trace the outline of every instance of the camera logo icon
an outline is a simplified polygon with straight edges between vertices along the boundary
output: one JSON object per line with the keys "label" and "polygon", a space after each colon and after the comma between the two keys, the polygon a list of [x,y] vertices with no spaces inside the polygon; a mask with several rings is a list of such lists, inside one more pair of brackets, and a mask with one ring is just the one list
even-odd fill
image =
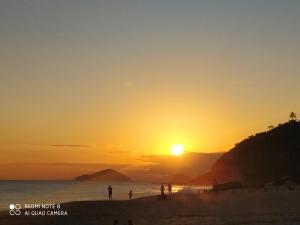
{"label": "camera logo icon", "polygon": [[9,207],[9,214],[12,216],[17,216],[21,215],[21,211],[20,208],[21,210],[21,205],[19,204],[10,204]]}

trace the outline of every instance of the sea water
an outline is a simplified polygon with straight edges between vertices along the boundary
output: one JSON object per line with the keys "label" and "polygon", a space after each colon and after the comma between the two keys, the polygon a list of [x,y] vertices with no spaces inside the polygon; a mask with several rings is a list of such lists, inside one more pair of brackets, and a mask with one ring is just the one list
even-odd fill
{"label": "sea water", "polygon": [[[160,193],[160,184],[142,183],[131,182],[129,183],[112,183],[90,182],[66,181],[0,181],[0,210],[8,209],[9,204],[54,204],[73,201],[96,200],[108,200],[107,187],[111,183],[113,190],[113,200],[125,200],[129,198],[128,194],[131,189],[133,192],[133,198],[143,197],[145,196],[156,195]],[[186,189],[196,191],[204,188],[202,187],[192,186],[190,187],[173,185],[173,191],[176,192]]]}

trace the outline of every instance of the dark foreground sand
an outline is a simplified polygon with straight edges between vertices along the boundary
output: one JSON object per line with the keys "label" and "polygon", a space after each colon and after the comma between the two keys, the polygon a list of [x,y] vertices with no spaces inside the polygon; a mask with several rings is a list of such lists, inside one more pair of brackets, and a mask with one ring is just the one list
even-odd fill
{"label": "dark foreground sand", "polygon": [[126,201],[94,201],[72,202],[63,204],[62,209],[67,211],[69,215],[65,216],[9,216],[7,212],[0,212],[0,225],[108,225],[113,224],[113,219],[118,219],[121,225],[126,224],[127,219],[131,219],[135,225],[233,225],[237,224],[254,225],[293,225],[300,224],[300,191],[287,191],[269,192],[259,191],[251,192],[245,190],[234,192],[230,191],[214,193],[206,193],[197,195],[193,194],[176,194],[167,200],[158,200],[157,196],[148,197]]}

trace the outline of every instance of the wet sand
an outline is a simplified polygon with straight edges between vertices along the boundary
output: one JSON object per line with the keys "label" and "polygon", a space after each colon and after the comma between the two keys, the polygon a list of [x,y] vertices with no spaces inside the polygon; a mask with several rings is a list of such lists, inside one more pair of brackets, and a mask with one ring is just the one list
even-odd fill
{"label": "wet sand", "polygon": [[62,204],[62,210],[68,211],[68,216],[9,216],[7,211],[0,212],[0,225],[108,225],[113,224],[113,219],[118,219],[121,225],[127,224],[126,220],[131,219],[135,225],[233,225],[237,224],[260,225],[296,225],[300,224],[300,190],[290,191],[275,191],[265,192],[261,190],[252,191],[244,190],[213,193],[212,192],[197,194],[175,194],[166,200],[158,200],[158,196],[154,196],[124,201],[91,201],[71,202]]}

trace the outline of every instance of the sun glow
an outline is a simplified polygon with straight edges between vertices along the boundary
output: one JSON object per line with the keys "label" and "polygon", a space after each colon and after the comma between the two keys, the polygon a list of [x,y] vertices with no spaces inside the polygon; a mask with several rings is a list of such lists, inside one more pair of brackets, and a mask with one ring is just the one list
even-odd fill
{"label": "sun glow", "polygon": [[177,156],[181,155],[184,151],[184,146],[181,144],[175,144],[171,145],[171,154]]}

